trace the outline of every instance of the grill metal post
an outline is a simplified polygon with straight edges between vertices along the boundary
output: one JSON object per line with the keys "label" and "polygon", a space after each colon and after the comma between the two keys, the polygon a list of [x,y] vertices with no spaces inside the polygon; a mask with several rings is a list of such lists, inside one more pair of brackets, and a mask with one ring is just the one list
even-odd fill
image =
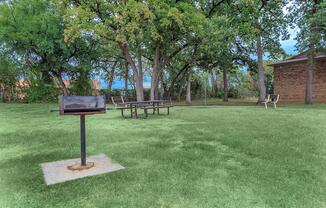
{"label": "grill metal post", "polygon": [[81,165],[84,166],[86,165],[86,137],[85,120],[85,115],[80,115],[80,127],[81,143]]}

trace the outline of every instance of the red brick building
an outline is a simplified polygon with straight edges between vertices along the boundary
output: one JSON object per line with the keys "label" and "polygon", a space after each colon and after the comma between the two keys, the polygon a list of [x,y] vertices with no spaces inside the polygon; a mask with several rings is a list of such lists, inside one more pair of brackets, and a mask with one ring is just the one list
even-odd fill
{"label": "red brick building", "polygon": [[[287,103],[305,103],[306,76],[307,78],[307,57],[306,53],[303,53],[292,57],[286,60],[272,65],[274,68],[274,94],[280,94],[280,102]],[[315,58],[315,64],[313,72],[313,103],[326,103],[326,54],[318,54]]]}

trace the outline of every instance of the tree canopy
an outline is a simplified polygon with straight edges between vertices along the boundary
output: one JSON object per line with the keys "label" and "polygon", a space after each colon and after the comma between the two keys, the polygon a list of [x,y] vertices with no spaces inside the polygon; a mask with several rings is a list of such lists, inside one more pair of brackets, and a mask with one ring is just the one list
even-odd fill
{"label": "tree canopy", "polygon": [[[246,73],[255,80],[260,102],[265,98],[267,81],[264,56],[274,60],[281,59],[285,54],[281,47],[280,41],[289,38],[288,27],[295,25],[299,26],[298,49],[318,51],[325,49],[325,2],[321,0],[294,0],[290,2],[283,0],[211,0],[207,1],[197,0],[179,0],[175,1],[163,0],[148,0],[144,1],[130,0],[115,1],[99,0],[15,0],[0,2],[0,44],[2,56],[6,56],[6,60],[18,60],[21,66],[23,78],[34,77],[42,82],[59,86],[63,94],[90,94],[90,80],[94,77],[100,77],[108,82],[107,90],[111,90],[114,79],[124,79],[126,91],[130,85],[134,86],[136,99],[143,100],[147,94],[151,100],[164,96],[177,97],[182,94],[190,98],[191,91],[197,89],[196,84],[190,85],[203,72],[209,74],[210,80],[209,84],[215,97],[219,88],[227,101],[230,77],[236,74]],[[148,76],[151,81],[150,93],[146,94],[143,87],[144,81]],[[66,79],[71,80],[76,89],[71,91],[65,84]],[[217,84],[218,78],[224,83],[220,88]],[[4,51],[10,51],[10,58]]]}

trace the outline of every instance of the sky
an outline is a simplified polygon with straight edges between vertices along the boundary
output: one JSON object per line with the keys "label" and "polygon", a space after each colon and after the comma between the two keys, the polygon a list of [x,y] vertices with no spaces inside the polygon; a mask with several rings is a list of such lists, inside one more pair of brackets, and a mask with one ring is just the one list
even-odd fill
{"label": "sky", "polygon": [[290,37],[290,39],[289,40],[281,41],[282,48],[284,49],[287,54],[291,54],[294,55],[298,53],[298,51],[296,51],[295,47],[296,43],[295,36],[296,38],[297,29],[289,29]]}
{"label": "sky", "polygon": [[[296,34],[296,29],[289,29],[290,36],[289,40],[281,41],[282,48],[284,49],[287,54],[289,54],[294,55],[298,53],[295,48],[296,42],[295,38]],[[113,82],[112,89],[123,89],[124,87],[124,80],[116,80]],[[144,83],[144,87],[146,88],[150,87],[150,77],[145,77]],[[107,83],[103,80],[100,81],[102,88],[102,89],[106,89],[107,85]]]}
{"label": "sky", "polygon": [[295,48],[296,40],[291,39],[289,40],[283,41],[281,42],[282,46],[282,47],[285,51],[288,54],[295,55],[297,52]]}

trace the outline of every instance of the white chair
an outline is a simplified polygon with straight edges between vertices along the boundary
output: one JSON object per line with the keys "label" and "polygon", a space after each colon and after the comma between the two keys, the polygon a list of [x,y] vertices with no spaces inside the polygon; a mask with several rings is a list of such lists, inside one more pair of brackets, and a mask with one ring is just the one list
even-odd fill
{"label": "white chair", "polygon": [[262,102],[264,103],[266,109],[269,107],[267,105],[270,101],[270,94],[269,94],[264,98],[266,99]]}
{"label": "white chair", "polygon": [[263,102],[265,105],[266,110],[268,107],[268,103],[272,103],[274,106],[275,109],[277,106],[278,100],[279,102],[280,95],[276,94],[278,95],[273,94],[269,95],[271,94],[268,94],[264,102]]}
{"label": "white chair", "polygon": [[280,97],[279,93],[278,95],[272,95],[270,99],[271,101],[269,102],[273,103],[274,107],[275,108],[276,108],[276,104],[278,103]]}

